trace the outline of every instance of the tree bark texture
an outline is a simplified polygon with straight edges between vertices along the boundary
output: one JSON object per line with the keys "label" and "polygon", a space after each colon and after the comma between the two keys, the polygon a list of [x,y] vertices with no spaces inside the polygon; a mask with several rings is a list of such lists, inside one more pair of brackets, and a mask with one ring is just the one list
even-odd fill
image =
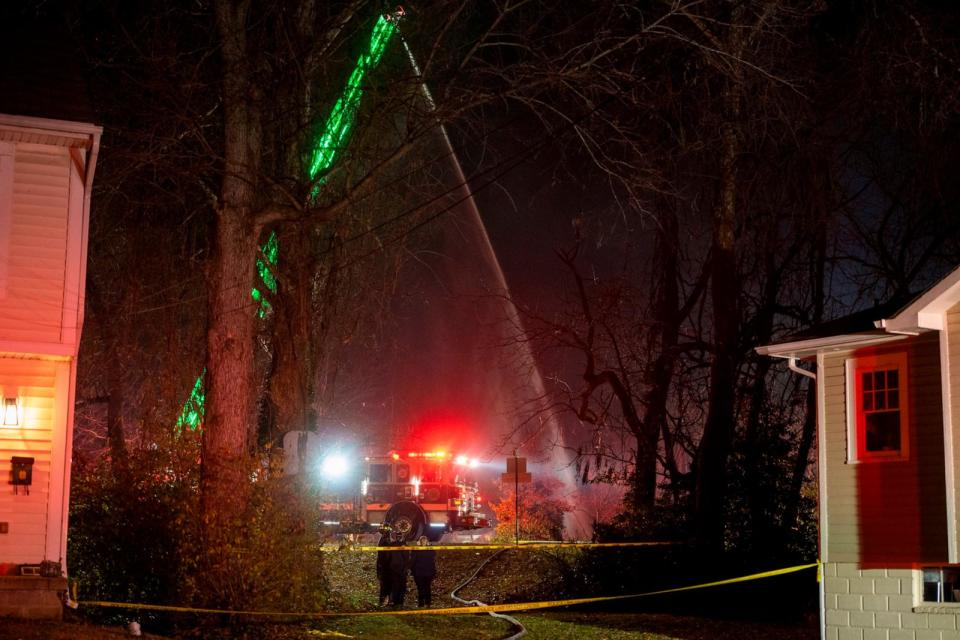
{"label": "tree bark texture", "polygon": [[[725,121],[721,125],[719,164],[720,175],[717,201],[714,214],[710,263],[713,330],[713,358],[710,371],[709,406],[697,457],[697,472],[694,507],[695,535],[698,546],[707,551],[720,551],[723,547],[727,462],[735,430],[735,393],[737,374],[737,346],[740,322],[736,248],[737,192],[737,161],[740,145],[738,127],[741,86],[735,77],[726,80],[723,97]],[[734,42],[733,50],[738,52],[739,46]],[[740,37],[732,34],[731,39],[735,41]]]}
{"label": "tree bark texture", "polygon": [[254,327],[254,307],[251,297],[258,241],[252,221],[256,199],[257,165],[260,149],[260,125],[255,93],[250,84],[247,66],[246,24],[248,4],[222,0],[215,5],[224,72],[225,169],[216,221],[214,251],[209,268],[209,319],[207,338],[207,370],[203,444],[202,501],[205,542],[214,565],[209,570],[225,569],[216,555],[241,519],[249,491],[250,438],[254,422],[256,393],[253,363]]}

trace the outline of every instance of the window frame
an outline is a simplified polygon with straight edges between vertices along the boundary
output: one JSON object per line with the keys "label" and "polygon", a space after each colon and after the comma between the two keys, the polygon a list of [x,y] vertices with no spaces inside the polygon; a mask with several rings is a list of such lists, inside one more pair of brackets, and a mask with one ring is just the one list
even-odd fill
{"label": "window frame", "polygon": [[[848,463],[871,462],[894,462],[908,460],[910,455],[910,425],[908,355],[906,351],[855,356],[846,360],[846,390]],[[866,423],[865,414],[862,409],[862,376],[864,372],[895,369],[898,373],[898,391],[900,434],[900,449],[895,451],[866,451]]]}
{"label": "window frame", "polygon": [[[960,571],[960,567],[953,565],[945,565],[941,566],[923,566],[919,573],[919,598],[920,606],[939,605],[946,605],[954,607],[960,606],[960,589],[956,588],[959,583],[957,575]],[[936,600],[927,600],[927,585],[933,585],[936,590]],[[937,581],[927,580],[928,573],[937,572]],[[947,580],[947,572],[953,574],[954,581]],[[951,584],[949,592],[945,588]]]}

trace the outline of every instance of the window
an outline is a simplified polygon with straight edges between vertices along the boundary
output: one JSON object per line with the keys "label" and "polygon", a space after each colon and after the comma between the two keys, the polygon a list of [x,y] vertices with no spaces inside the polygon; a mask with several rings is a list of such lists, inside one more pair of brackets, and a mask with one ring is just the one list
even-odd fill
{"label": "window", "polygon": [[901,460],[907,458],[909,450],[907,392],[907,353],[896,353],[859,358],[848,361],[847,376],[848,402],[849,450],[851,460]]}
{"label": "window", "polygon": [[956,567],[923,568],[923,601],[929,603],[960,602],[960,568]]}
{"label": "window", "polygon": [[390,472],[391,466],[387,464],[371,464],[370,467],[369,478],[370,482],[379,483],[383,483],[390,482]]}

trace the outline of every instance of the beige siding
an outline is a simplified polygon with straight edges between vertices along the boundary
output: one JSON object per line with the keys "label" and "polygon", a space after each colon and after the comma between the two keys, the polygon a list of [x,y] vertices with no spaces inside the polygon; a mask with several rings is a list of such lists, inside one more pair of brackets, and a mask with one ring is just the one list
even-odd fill
{"label": "beige siding", "polygon": [[[46,557],[47,520],[49,504],[52,450],[52,441],[57,433],[62,432],[63,426],[55,423],[63,420],[62,411],[57,410],[55,399],[58,368],[69,364],[33,359],[0,358],[0,385],[3,395],[19,395],[22,403],[22,418],[19,427],[0,426],[0,522],[9,522],[9,533],[0,535],[0,563],[38,563]],[[12,456],[34,457],[33,480],[28,496],[21,487],[16,495],[10,483]]]}
{"label": "beige siding", "polygon": [[4,271],[5,286],[0,301],[0,338],[14,341],[55,343],[60,341],[63,309],[69,191],[70,163],[68,150],[19,143],[16,150],[13,179],[12,218],[8,226],[9,237],[5,239],[7,250],[6,264],[0,266]]}
{"label": "beige siding", "polygon": [[[823,433],[825,440],[826,504],[822,506],[825,519],[827,547],[823,558],[832,562],[856,562],[864,566],[895,565],[946,560],[946,517],[939,347],[938,334],[932,333],[902,341],[893,346],[866,349],[853,353],[826,354],[821,375],[824,391]],[[848,456],[846,361],[851,358],[904,350],[908,352],[909,460],[902,461],[849,463]]]}
{"label": "beige siding", "polygon": [[[949,368],[947,381],[949,404],[949,413],[952,424],[948,426],[952,435],[955,482],[960,481],[960,476],[956,475],[957,464],[960,464],[960,420],[960,305],[956,305],[945,313],[945,342],[947,350],[947,360]],[[960,500],[960,487],[954,487],[954,493],[955,499]]]}

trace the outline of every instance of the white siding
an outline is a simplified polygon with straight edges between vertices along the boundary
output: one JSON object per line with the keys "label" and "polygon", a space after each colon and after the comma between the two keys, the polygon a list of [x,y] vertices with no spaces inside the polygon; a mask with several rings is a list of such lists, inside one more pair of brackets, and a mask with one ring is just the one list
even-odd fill
{"label": "white siding", "polygon": [[[948,368],[946,386],[947,398],[949,405],[947,413],[952,423],[946,427],[952,435],[952,443],[953,447],[952,458],[955,467],[960,461],[960,419],[960,304],[947,311],[944,324],[945,338],[942,342],[947,348],[947,356]],[[952,494],[955,500],[960,500],[960,487],[954,486]],[[954,467],[954,482],[958,482],[960,475]],[[954,514],[960,513],[957,509],[958,505],[954,504]]]}
{"label": "white siding", "polygon": [[[862,349],[858,354],[845,353],[825,354],[820,379],[824,395],[822,430],[824,439],[826,504],[822,505],[828,543],[822,554],[825,561],[858,563],[866,567],[897,567],[916,562],[946,562],[946,509],[938,336],[934,332],[902,341],[891,347]],[[908,356],[910,459],[903,462],[878,462],[848,463],[847,414],[845,363],[847,358],[892,350],[907,350]]]}
{"label": "white siding", "polygon": [[[62,490],[56,486],[50,487],[51,472],[61,477],[63,472],[52,468],[54,438],[61,440],[65,429],[65,414],[57,397],[58,379],[63,379],[63,369],[69,370],[69,363],[34,359],[0,358],[0,387],[4,396],[19,395],[22,405],[22,420],[18,427],[0,426],[0,522],[9,522],[9,533],[0,535],[0,563],[38,563],[44,559],[59,560],[55,557],[48,557],[48,517],[51,490],[58,497]],[[18,495],[10,484],[12,456],[34,457],[33,476],[28,496],[20,486]],[[59,526],[54,522],[49,524],[58,530]]]}
{"label": "white siding", "polygon": [[70,157],[66,149],[18,143],[14,162],[11,219],[9,223],[9,237],[0,239],[9,249],[6,258],[6,286],[0,295],[0,339],[37,343],[57,343],[61,341],[61,326],[63,311],[65,266],[67,246],[67,228],[70,192]]}

